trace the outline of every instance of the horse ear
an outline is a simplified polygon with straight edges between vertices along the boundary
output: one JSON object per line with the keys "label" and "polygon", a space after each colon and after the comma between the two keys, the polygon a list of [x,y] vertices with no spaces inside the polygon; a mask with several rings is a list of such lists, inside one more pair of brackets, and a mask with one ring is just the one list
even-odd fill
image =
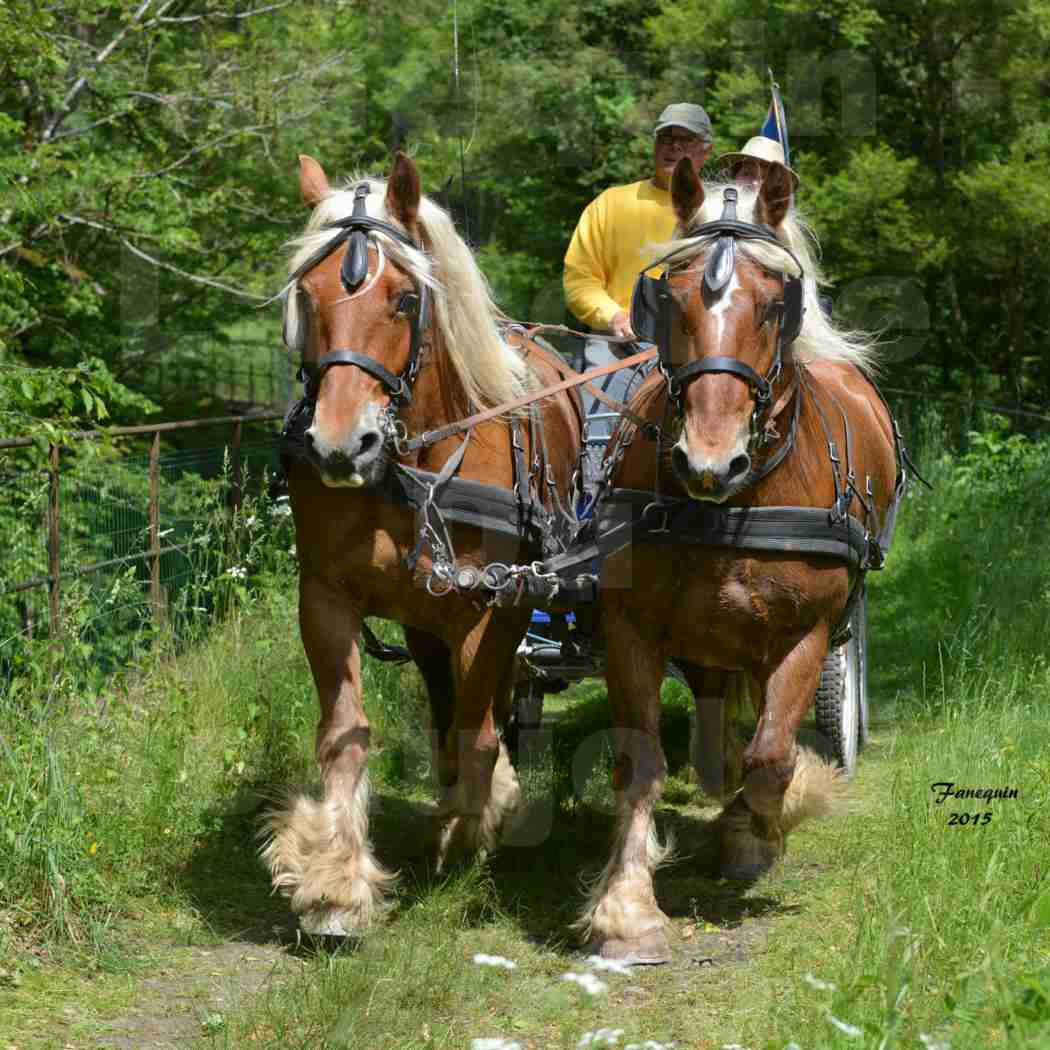
{"label": "horse ear", "polygon": [[320,164],[312,158],[306,155],[299,155],[299,180],[300,190],[303,201],[307,207],[312,209],[323,199],[330,194],[331,190],[326,174]]}
{"label": "horse ear", "polygon": [[793,189],[793,182],[790,174],[784,166],[772,161],[763,180],[756,203],[755,216],[757,222],[763,223],[773,229],[778,228],[783,221],[791,205]]}
{"label": "horse ear", "polygon": [[673,173],[671,185],[671,195],[675,212],[681,226],[686,228],[704,201],[704,192],[702,183],[696,172],[690,159],[683,156],[678,162]]}
{"label": "horse ear", "polygon": [[412,229],[416,222],[421,196],[421,184],[418,169],[410,157],[398,149],[395,155],[392,170],[387,183],[386,206],[388,213],[394,217],[407,229]]}

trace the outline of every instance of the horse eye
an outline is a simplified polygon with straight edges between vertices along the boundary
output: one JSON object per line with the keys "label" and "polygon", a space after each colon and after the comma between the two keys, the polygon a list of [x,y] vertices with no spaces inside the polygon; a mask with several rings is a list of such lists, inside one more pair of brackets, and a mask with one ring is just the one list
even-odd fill
{"label": "horse eye", "polygon": [[417,297],[413,291],[406,291],[401,294],[398,299],[395,311],[395,315],[407,315],[415,309],[417,301]]}

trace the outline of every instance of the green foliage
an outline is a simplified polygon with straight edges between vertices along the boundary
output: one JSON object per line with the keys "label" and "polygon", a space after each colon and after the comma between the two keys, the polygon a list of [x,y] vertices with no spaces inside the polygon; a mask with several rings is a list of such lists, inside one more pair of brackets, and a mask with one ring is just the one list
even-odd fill
{"label": "green foliage", "polygon": [[[977,680],[994,693],[1002,676],[1029,664],[1037,674],[1043,666],[1041,651],[1050,623],[1050,590],[1043,583],[1050,571],[1050,557],[1039,541],[1050,506],[1050,442],[1010,433],[1001,418],[998,425],[969,435],[970,450],[961,457],[947,450],[936,433],[927,440],[923,472],[935,486],[932,492],[912,482],[887,568],[872,578],[874,609],[883,643],[874,659],[901,688],[918,675],[924,681],[944,681],[937,695],[950,703],[958,683]],[[910,597],[913,589],[924,596],[921,604]]]}
{"label": "green foliage", "polygon": [[[776,0],[648,7],[633,0],[593,0],[569,7],[549,1],[469,0],[454,7],[428,0],[407,10],[386,0],[332,6],[315,0],[232,17],[219,0],[188,0],[171,9],[97,0],[62,0],[35,16],[31,0],[12,0],[0,14],[5,49],[0,90],[0,321],[0,364],[73,367],[88,354],[105,363],[115,384],[106,403],[114,420],[129,420],[146,406],[120,395],[121,386],[149,396],[170,416],[208,411],[216,402],[216,357],[239,353],[226,333],[280,284],[281,248],[303,219],[293,170],[296,153],[315,154],[335,175],[385,171],[392,147],[404,143],[420,162],[426,189],[446,199],[481,255],[504,306],[516,316],[567,321],[559,290],[562,254],[582,207],[608,185],[642,178],[649,172],[651,118],[672,97],[703,101],[715,121],[716,153],[735,148],[758,130],[768,106],[767,67],[773,65],[783,89],[802,188],[798,202],[814,222],[847,319],[882,326],[866,288],[882,288],[888,312],[906,314],[924,334],[920,356],[898,353],[893,369],[915,389],[939,387],[1038,409],[1050,387],[1047,317],[1050,313],[1045,55],[1050,16],[1044,0],[1005,0],[912,6],[877,0]],[[187,381],[164,385],[162,363]]]}
{"label": "green foliage", "polygon": [[[168,623],[181,632],[157,635],[144,591],[130,569],[104,592],[70,589],[65,595],[62,639],[25,642],[8,658],[0,701],[0,775],[6,787],[0,798],[0,899],[22,933],[79,942],[85,928],[127,908],[130,900],[143,894],[179,895],[179,873],[190,860],[202,834],[229,831],[211,808],[216,791],[250,795],[257,785],[282,782],[302,773],[301,735],[313,720],[313,693],[300,655],[297,665],[303,673],[292,697],[273,692],[288,658],[287,639],[256,635],[256,622],[289,623],[287,604],[293,591],[290,520],[272,513],[264,501],[249,499],[233,518],[215,498],[220,490],[212,484],[198,494],[196,576],[175,596]],[[199,659],[187,665],[174,657],[189,640],[199,641],[212,618],[225,622],[229,633],[199,649]],[[244,654],[243,678],[222,680],[216,670],[228,664],[231,653]]]}

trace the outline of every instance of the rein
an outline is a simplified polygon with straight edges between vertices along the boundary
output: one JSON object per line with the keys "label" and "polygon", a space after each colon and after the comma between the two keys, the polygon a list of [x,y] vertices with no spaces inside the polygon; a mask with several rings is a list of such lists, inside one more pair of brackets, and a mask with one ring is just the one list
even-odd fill
{"label": "rein", "polygon": [[[657,348],[651,348],[611,364],[594,368],[584,373],[577,374],[520,397],[474,414],[462,420],[451,423],[437,430],[424,432],[416,438],[398,440],[397,446],[399,454],[407,454],[439,442],[490,420],[558,393],[587,384],[591,381],[625,368],[644,364],[657,356]],[[636,416],[632,421],[649,428],[656,426]],[[603,397],[602,399],[618,407],[626,407]]]}

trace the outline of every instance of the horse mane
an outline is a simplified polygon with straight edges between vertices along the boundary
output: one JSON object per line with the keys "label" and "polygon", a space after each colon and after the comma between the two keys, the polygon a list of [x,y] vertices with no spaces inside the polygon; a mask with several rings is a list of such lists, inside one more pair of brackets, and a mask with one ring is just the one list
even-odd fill
{"label": "horse mane", "polygon": [[[800,333],[793,345],[793,351],[801,361],[823,359],[851,363],[871,373],[877,371],[877,337],[871,333],[840,327],[827,317],[820,305],[818,288],[829,283],[818,266],[819,243],[814,232],[796,206],[792,206],[775,235],[796,254],[804,269],[804,298],[805,312]],[[737,218],[745,222],[753,222],[758,193],[738,186],[732,182],[704,184],[705,200],[693,220],[694,224],[716,221],[722,216],[724,188],[731,187],[738,190]],[[781,274],[798,275],[792,258],[768,242],[737,239],[737,248],[767,270]],[[714,237],[681,237],[680,227],[675,230],[676,238],[666,244],[652,247],[661,255],[672,254],[675,261],[685,261],[705,252],[716,241]]]}
{"label": "horse mane", "polygon": [[[481,408],[493,406],[519,397],[531,386],[531,372],[523,357],[502,340],[496,321],[501,315],[492,298],[489,285],[447,212],[426,196],[421,197],[418,219],[426,248],[422,251],[399,242],[381,232],[374,233],[387,257],[417,281],[429,287],[437,325],[451,364],[471,401]],[[365,204],[369,216],[403,227],[385,208],[386,180],[363,175],[334,190],[314,207],[304,233],[288,243],[293,250],[287,269],[291,275],[334,237],[324,226],[353,214],[353,189],[363,180],[371,187]],[[300,332],[298,296],[294,279],[285,289],[285,322],[288,332]]]}

